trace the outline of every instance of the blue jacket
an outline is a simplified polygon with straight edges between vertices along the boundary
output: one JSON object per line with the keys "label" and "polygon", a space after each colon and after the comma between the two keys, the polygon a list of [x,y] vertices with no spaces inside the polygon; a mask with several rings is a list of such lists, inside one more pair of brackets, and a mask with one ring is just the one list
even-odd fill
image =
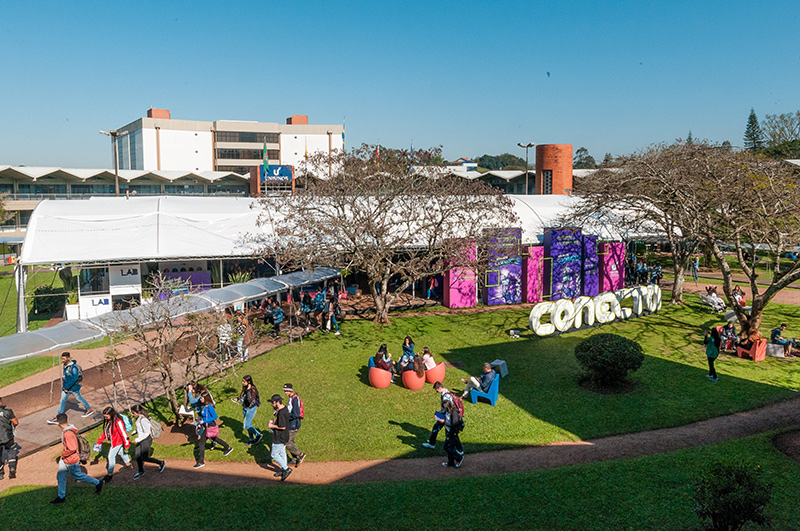
{"label": "blue jacket", "polygon": [[289,403],[289,420],[288,429],[291,431],[295,430],[299,430],[301,425],[301,419],[299,415],[300,411],[300,407],[299,400],[297,394],[291,396]]}
{"label": "blue jacket", "polygon": [[275,306],[271,311],[273,319],[273,323],[277,324],[281,323],[284,319],[284,312],[280,306]]}
{"label": "blue jacket", "polygon": [[215,409],[213,405],[208,404],[203,407],[201,414],[200,422],[204,424],[210,424],[218,418]]}
{"label": "blue jacket", "polygon": [[63,367],[63,388],[68,391],[79,391],[81,388],[81,384],[78,380],[80,375],[80,370],[75,360],[72,360]]}
{"label": "blue jacket", "polygon": [[402,347],[403,353],[404,357],[405,355],[410,356],[413,360],[414,352],[414,344],[413,342],[409,345],[407,346],[404,342]]}
{"label": "blue jacket", "polygon": [[486,393],[491,385],[496,375],[496,371],[492,370],[491,371],[483,373],[480,377],[481,388],[482,392]]}

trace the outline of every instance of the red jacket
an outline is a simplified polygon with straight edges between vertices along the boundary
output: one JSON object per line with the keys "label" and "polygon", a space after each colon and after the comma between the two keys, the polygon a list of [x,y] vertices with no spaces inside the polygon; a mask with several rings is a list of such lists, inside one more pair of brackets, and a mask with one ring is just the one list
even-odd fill
{"label": "red jacket", "polygon": [[101,444],[109,438],[106,431],[110,429],[110,443],[113,447],[116,446],[123,445],[125,449],[129,448],[130,444],[125,428],[124,421],[119,417],[116,422],[104,428],[103,432],[97,441],[97,444]]}

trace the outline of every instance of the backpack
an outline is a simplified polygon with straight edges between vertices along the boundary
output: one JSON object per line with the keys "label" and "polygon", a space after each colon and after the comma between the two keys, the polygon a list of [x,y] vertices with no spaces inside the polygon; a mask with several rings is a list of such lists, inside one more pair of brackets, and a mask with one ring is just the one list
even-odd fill
{"label": "backpack", "polygon": [[455,405],[458,411],[460,416],[463,418],[464,414],[464,407],[463,402],[461,397],[456,394],[452,394],[454,395],[451,395],[453,404]]}
{"label": "backpack", "polygon": [[73,430],[76,436],[78,444],[78,449],[80,463],[85,465],[88,461],[90,457],[91,451],[91,447],[87,440],[76,430]]}
{"label": "backpack", "polygon": [[83,372],[81,367],[76,363],[74,365],[78,372],[77,382],[80,383],[82,382],[83,378]]}
{"label": "backpack", "polygon": [[131,433],[133,429],[133,425],[132,425],[131,421],[127,415],[121,413],[119,416],[123,421],[125,428],[126,433]]}
{"label": "backpack", "polygon": [[341,313],[342,313],[340,306],[338,303],[338,301],[337,300],[334,304],[334,315],[337,319],[341,317]]}
{"label": "backpack", "polygon": [[315,295],[314,299],[317,311],[321,311],[324,309],[325,301],[325,295],[324,291],[320,291]]}
{"label": "backpack", "polygon": [[295,393],[292,398],[297,397],[299,405],[299,408],[298,415],[300,419],[304,419],[304,407],[302,399],[301,399],[297,393]]}
{"label": "backpack", "polygon": [[160,423],[149,418],[151,426],[151,436],[153,439],[157,439],[161,436],[163,431],[162,427]]}

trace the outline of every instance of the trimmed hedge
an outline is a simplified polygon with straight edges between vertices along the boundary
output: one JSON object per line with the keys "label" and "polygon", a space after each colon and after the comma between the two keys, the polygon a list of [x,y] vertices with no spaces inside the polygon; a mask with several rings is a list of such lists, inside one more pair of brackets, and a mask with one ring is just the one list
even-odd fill
{"label": "trimmed hedge", "polygon": [[602,333],[594,335],[582,341],[575,347],[574,352],[577,360],[586,371],[588,377],[599,385],[612,385],[620,383],[626,378],[628,373],[638,370],[641,366],[644,359],[643,348],[636,342],[615,334]]}

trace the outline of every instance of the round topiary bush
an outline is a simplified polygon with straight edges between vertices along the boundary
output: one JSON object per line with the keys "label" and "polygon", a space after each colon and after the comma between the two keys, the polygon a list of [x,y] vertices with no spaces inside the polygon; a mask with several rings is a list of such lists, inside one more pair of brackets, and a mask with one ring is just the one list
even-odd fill
{"label": "round topiary bush", "polygon": [[763,470],[758,466],[750,466],[743,463],[734,463],[726,464],[714,462],[704,470],[694,484],[695,513],[705,522],[706,528],[721,531],[738,530],[750,521],[761,526],[769,524],[764,509],[771,499],[772,484],[764,479]]}
{"label": "round topiary bush", "polygon": [[636,342],[615,334],[604,333],[591,336],[576,345],[574,352],[577,360],[586,371],[588,378],[599,385],[608,386],[618,384],[624,381],[629,372],[638,370],[641,366],[644,359],[644,354],[640,345]]}

